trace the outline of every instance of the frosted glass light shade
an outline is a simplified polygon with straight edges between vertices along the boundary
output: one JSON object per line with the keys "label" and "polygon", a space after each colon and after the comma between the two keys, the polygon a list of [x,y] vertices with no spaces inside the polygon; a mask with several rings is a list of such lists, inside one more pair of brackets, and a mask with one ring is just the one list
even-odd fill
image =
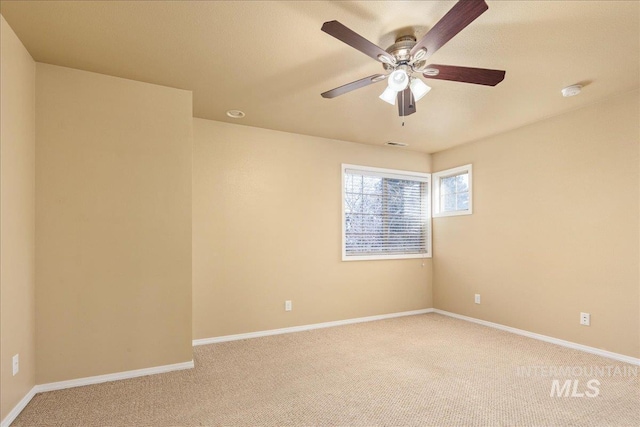
{"label": "frosted glass light shade", "polygon": [[379,97],[379,98],[388,103],[392,105],[395,105],[396,101],[397,93],[393,88],[387,87],[384,91]]}
{"label": "frosted glass light shade", "polygon": [[422,98],[432,89],[421,80],[417,78],[413,78],[410,85],[410,89],[414,97],[415,102],[419,101]]}
{"label": "frosted glass light shade", "polygon": [[388,87],[398,92],[404,90],[408,86],[409,82],[409,77],[406,72],[407,71],[401,70],[396,70],[390,74],[388,80]]}

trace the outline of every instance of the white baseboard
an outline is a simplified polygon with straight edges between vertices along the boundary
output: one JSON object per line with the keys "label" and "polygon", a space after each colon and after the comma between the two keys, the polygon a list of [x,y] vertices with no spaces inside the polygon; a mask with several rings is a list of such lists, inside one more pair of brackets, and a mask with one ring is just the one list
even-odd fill
{"label": "white baseboard", "polygon": [[225,342],[283,334],[306,331],[318,329],[346,325],[387,319],[429,313],[433,312],[432,308],[425,309],[401,312],[379,315],[335,321],[305,325],[276,329],[231,335],[200,339],[193,340],[193,346],[197,346]]}
{"label": "white baseboard", "polygon": [[35,395],[37,393],[36,388],[38,386],[34,386],[18,403],[0,423],[0,427],[9,427],[11,424],[31,400]]}
{"label": "white baseboard", "polygon": [[109,374],[87,377],[64,381],[43,384],[34,386],[0,423],[0,427],[8,427],[15,419],[37,393],[101,383],[138,377],[186,369],[190,369],[194,367],[194,360],[173,364]]}
{"label": "white baseboard", "polygon": [[505,331],[519,335],[550,343],[600,356],[635,365],[640,365],[640,359],[625,355],[580,344],[527,331],[483,320],[462,315],[438,309],[433,309],[433,312],[447,316]]}
{"label": "white baseboard", "polygon": [[101,383],[138,377],[186,369],[190,369],[194,367],[194,360],[191,361],[142,369],[126,371],[122,372],[82,378],[64,381],[43,384],[34,386],[0,423],[0,427],[8,427],[15,419],[37,393]]}
{"label": "white baseboard", "polygon": [[173,364],[140,369],[89,377],[80,378],[71,380],[42,384],[35,387],[37,393],[76,387],[113,381],[133,378],[150,375],[164,373],[168,372],[194,368],[194,363],[192,359],[191,361]]}
{"label": "white baseboard", "polygon": [[[515,328],[434,308],[423,309],[328,322],[269,330],[240,334],[193,340],[193,346],[217,343],[311,330],[400,317],[430,313],[436,313],[527,337],[623,362],[635,365],[640,365],[640,359],[625,355],[604,350]],[[194,368],[194,360],[187,362],[102,375],[44,384],[34,386],[0,423],[0,427],[8,427],[37,393],[125,379],[174,371]]]}

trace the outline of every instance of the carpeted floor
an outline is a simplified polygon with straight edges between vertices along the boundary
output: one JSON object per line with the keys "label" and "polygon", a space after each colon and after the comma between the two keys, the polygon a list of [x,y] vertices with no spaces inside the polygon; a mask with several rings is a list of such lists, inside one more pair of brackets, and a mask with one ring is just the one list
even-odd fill
{"label": "carpeted floor", "polygon": [[[195,369],[45,393],[37,395],[14,422],[15,426],[259,426],[432,425],[533,425],[640,426],[640,373],[637,367],[436,314],[427,314],[367,323],[204,346],[194,348]],[[553,379],[579,381],[576,394],[599,391],[596,397],[550,397]],[[598,384],[587,389],[587,381],[598,380]]]}

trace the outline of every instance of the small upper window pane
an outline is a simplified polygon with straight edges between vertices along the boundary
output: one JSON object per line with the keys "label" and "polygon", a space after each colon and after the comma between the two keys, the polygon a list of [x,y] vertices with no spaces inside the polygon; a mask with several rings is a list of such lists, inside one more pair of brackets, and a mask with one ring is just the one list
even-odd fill
{"label": "small upper window pane", "polygon": [[443,171],[433,174],[434,194],[434,216],[441,216],[464,215],[472,213],[472,168],[470,164],[464,166]]}
{"label": "small upper window pane", "polygon": [[454,177],[445,177],[447,178],[442,178],[440,181],[440,185],[441,193],[446,195],[447,194],[452,194],[456,192],[456,178]]}
{"label": "small upper window pane", "polygon": [[469,195],[468,191],[463,193],[458,193],[456,196],[456,210],[468,210]]}
{"label": "small upper window pane", "polygon": [[468,173],[465,173],[455,176],[456,180],[456,192],[459,193],[464,192],[468,192]]}
{"label": "small upper window pane", "polygon": [[443,211],[455,211],[456,207],[456,195],[454,194],[447,194],[443,196],[443,198],[444,202],[442,208]]}

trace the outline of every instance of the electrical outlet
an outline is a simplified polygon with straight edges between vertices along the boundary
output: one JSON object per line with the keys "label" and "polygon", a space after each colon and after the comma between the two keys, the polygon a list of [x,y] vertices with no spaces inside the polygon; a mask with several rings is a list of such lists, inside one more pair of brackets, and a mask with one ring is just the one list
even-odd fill
{"label": "electrical outlet", "polygon": [[581,312],[580,315],[580,324],[586,326],[590,326],[590,314],[588,313]]}
{"label": "electrical outlet", "polygon": [[475,304],[480,304],[481,302],[481,298],[480,294],[475,294]]}
{"label": "electrical outlet", "polygon": [[292,301],[290,300],[286,300],[285,303],[285,311],[292,311]]}
{"label": "electrical outlet", "polygon": [[19,371],[19,354],[17,354],[13,356],[12,361],[12,368],[13,376],[15,376]]}

